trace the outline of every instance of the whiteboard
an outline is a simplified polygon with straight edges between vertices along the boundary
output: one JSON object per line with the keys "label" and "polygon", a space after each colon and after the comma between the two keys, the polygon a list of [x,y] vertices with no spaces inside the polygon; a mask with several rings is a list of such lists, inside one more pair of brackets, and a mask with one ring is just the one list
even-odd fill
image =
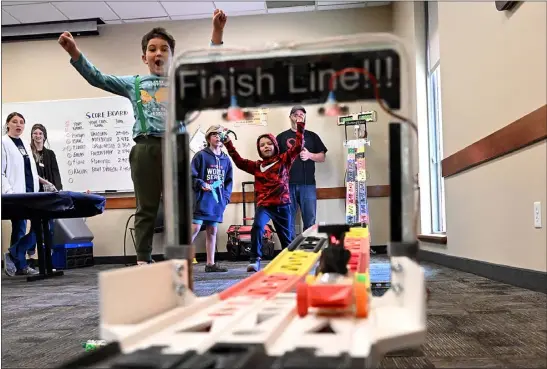
{"label": "whiteboard", "polygon": [[6,117],[12,112],[22,113],[26,122],[22,139],[30,144],[32,126],[38,122],[47,128],[48,140],[45,146],[56,153],[64,190],[83,192],[88,190],[92,192],[133,192],[133,184],[131,178],[129,162],[129,153],[134,144],[132,137],[132,131],[135,120],[131,103],[127,98],[117,96],[113,97],[15,103],[2,103],[2,121],[5,126]]}

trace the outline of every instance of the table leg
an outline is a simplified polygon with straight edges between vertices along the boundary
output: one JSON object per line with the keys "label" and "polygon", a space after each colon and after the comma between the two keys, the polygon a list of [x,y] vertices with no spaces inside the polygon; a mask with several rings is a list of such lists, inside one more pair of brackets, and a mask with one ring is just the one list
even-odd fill
{"label": "table leg", "polygon": [[43,242],[44,241],[43,236],[42,222],[38,219],[31,219],[31,227],[36,236],[36,242],[37,242],[36,246],[38,259],[39,273],[42,275],[46,274],[45,264],[44,262],[45,258]]}
{"label": "table leg", "polygon": [[39,247],[37,248],[40,250],[39,255],[39,268],[40,274],[26,277],[28,282],[39,280],[41,280],[64,275],[63,271],[52,271],[51,249],[52,239],[49,227],[49,219],[41,219],[32,223],[37,223],[35,230],[37,231],[36,235]]}
{"label": "table leg", "polygon": [[53,272],[52,269],[52,258],[51,260],[52,240],[50,226],[49,221],[47,218],[46,220],[42,220],[42,224],[44,239],[45,267],[46,265],[47,274],[51,274]]}

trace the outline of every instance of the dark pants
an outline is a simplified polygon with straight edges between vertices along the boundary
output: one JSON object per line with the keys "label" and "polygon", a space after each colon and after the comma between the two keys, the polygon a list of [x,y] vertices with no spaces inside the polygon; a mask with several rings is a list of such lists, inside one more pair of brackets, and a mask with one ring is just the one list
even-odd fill
{"label": "dark pants", "polygon": [[291,212],[293,228],[291,230],[293,233],[293,237],[296,237],[296,218],[297,208],[299,207],[301,211],[303,224],[303,231],[316,224],[316,206],[317,202],[316,187],[315,185],[306,185],[290,184],[291,206]]}
{"label": "dark pants", "polygon": [[[50,220],[49,221],[49,228],[52,242],[53,242],[54,232],[54,220],[52,219]],[[30,257],[35,255],[36,251],[36,247],[35,246],[28,250],[27,253],[29,256]],[[54,246],[56,245],[51,245]]]}
{"label": "dark pants", "polygon": [[137,206],[134,220],[136,251],[138,261],[150,261],[152,253],[152,243],[156,219],[159,207],[163,186],[162,139],[157,137],[138,137],[130,153],[129,159]]}
{"label": "dark pants", "polygon": [[32,249],[36,246],[36,236],[32,229],[31,229],[27,235],[26,231],[27,225],[26,220],[12,220],[12,229],[9,252],[17,270],[22,270],[27,267],[26,252]]}
{"label": "dark pants", "polygon": [[292,224],[290,212],[290,205],[284,205],[282,206],[273,206],[263,207],[261,206],[256,208],[251,234],[251,240],[250,261],[255,262],[257,258],[262,258],[261,245],[264,232],[264,228],[271,219],[283,250],[289,245],[292,240]]}

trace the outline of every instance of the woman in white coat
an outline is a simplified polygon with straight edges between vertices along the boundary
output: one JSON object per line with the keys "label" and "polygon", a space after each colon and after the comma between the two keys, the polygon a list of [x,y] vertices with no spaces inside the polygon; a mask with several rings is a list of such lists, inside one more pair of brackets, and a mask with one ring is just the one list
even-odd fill
{"label": "woman in white coat", "polygon": [[[29,144],[23,141],[21,137],[25,127],[25,118],[19,113],[15,112],[8,115],[5,130],[6,134],[2,136],[1,174],[2,176],[2,194],[18,193],[39,192],[39,183],[40,179],[37,172],[36,164],[32,157],[32,152]],[[9,251],[4,254],[4,267],[5,273],[9,276],[14,276],[15,274],[28,275],[36,274],[39,272],[28,266],[26,259],[26,252],[36,246],[36,237],[32,230],[26,235],[27,224],[26,220],[12,220],[12,231]]]}

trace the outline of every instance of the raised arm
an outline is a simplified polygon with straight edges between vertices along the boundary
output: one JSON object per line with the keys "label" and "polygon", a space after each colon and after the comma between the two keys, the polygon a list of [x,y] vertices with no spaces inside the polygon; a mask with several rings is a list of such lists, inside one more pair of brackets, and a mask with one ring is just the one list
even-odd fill
{"label": "raised arm", "polygon": [[211,37],[211,42],[213,46],[218,46],[223,44],[223,31],[226,24],[227,18],[226,14],[220,9],[215,9],[213,16],[213,29]]}
{"label": "raised arm", "polygon": [[302,119],[302,121],[297,121],[297,127],[295,140],[295,144],[287,150],[284,154],[284,161],[289,163],[293,163],[302,150],[303,148],[303,140],[305,127],[305,123]]}
{"label": "raised arm", "polygon": [[228,140],[224,144],[227,149],[228,153],[234,162],[234,163],[239,169],[244,171],[254,176],[257,165],[257,162],[246,159],[243,159],[239,154],[233,145],[232,141]]}
{"label": "raised arm", "polygon": [[81,52],[78,48],[72,35],[68,32],[64,32],[59,38],[58,42],[63,48],[69,54],[71,58],[70,62],[74,67],[90,85],[120,96],[129,97],[128,92],[134,84],[135,76],[117,76],[104,74],[91,63]]}

